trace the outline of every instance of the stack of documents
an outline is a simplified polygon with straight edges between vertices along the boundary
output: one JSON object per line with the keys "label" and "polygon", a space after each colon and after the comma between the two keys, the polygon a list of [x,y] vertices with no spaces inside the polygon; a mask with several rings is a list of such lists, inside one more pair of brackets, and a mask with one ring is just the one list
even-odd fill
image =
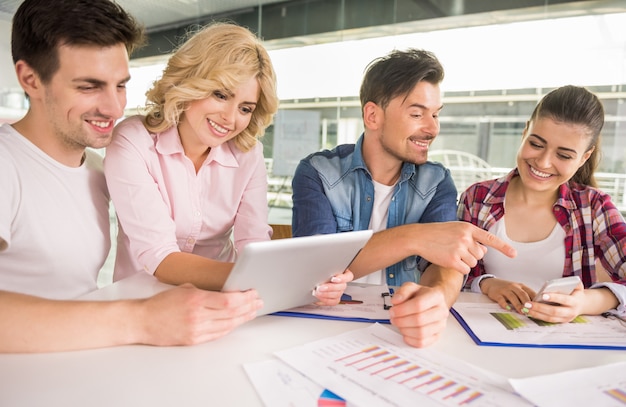
{"label": "stack of documents", "polygon": [[278,352],[275,359],[243,365],[264,404],[269,407],[325,407],[329,406],[354,407],[377,407],[414,405],[425,406],[511,406],[568,407],[581,405],[606,406],[626,406],[626,362],[521,379],[508,379],[432,349],[417,349],[404,344],[400,335],[382,325],[372,324],[365,328]]}
{"label": "stack of documents", "polygon": [[[414,405],[425,406],[531,406],[568,407],[573,405],[626,406],[626,362],[522,379],[508,379],[431,348],[420,349],[407,346],[398,332],[375,322],[363,328],[274,353],[274,359],[243,365],[265,406],[330,407],[377,407]],[[626,349],[626,328],[621,320],[599,316],[582,316],[567,324],[550,324],[503,310],[495,303],[457,302],[451,312],[478,345],[567,348]],[[389,323],[385,300],[386,287],[350,284],[344,303],[337,307],[310,306],[293,309],[280,315]]]}
{"label": "stack of documents", "polygon": [[[295,406],[299,407],[329,405],[375,407],[417,405],[422,406],[457,405],[524,407],[533,405],[514,393],[506,379],[489,373],[472,365],[432,349],[417,349],[406,345],[398,333],[380,324],[372,324],[365,328],[274,353],[278,359],[243,366],[266,406]],[[330,404],[321,398],[325,390],[344,399],[332,401],[340,404]]]}

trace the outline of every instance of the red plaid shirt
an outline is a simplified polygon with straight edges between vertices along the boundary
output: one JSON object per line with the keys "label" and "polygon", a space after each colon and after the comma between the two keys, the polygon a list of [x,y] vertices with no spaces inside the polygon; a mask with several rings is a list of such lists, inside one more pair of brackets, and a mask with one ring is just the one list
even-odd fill
{"label": "red plaid shirt", "polygon": [[[597,282],[595,262],[598,258],[604,268],[610,273],[613,282],[621,284],[602,284],[610,289],[620,300],[622,311],[626,311],[623,300],[626,296],[626,222],[611,200],[609,195],[594,188],[570,182],[560,186],[558,199],[553,207],[554,216],[567,234],[564,241],[566,257],[564,264],[563,276],[578,275],[581,279],[585,287],[590,287]],[[515,168],[506,176],[499,179],[481,182],[470,186],[460,197],[457,216],[461,220],[469,222],[483,229],[487,230],[505,214],[504,203],[505,193],[511,179],[519,174]],[[465,288],[471,287],[471,280],[486,273],[482,260],[471,271]]]}

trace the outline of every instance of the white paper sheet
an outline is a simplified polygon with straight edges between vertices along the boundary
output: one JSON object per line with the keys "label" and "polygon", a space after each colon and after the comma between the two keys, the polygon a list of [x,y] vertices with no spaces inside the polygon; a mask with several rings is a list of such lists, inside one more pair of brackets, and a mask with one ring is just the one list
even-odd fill
{"label": "white paper sheet", "polygon": [[531,406],[527,401],[505,389],[510,388],[506,379],[493,374],[489,375],[470,364],[431,349],[417,349],[406,345],[399,334],[380,324],[372,324],[366,328],[353,331],[275,353],[279,358],[316,382],[354,404],[364,407],[399,406],[415,405],[424,406],[442,405],[447,406]]}
{"label": "white paper sheet", "polygon": [[339,407],[357,407],[353,404],[349,403],[333,394],[328,395],[328,391],[279,359],[271,359],[265,361],[245,364],[244,369],[266,407],[324,407],[328,406]]}
{"label": "white paper sheet", "polygon": [[[313,317],[328,317],[332,319],[350,320],[366,322],[389,322],[389,311],[384,308],[385,300],[381,294],[390,292],[387,285],[377,285],[349,283],[344,293],[351,297],[351,301],[346,301],[335,306],[319,306],[314,304],[293,308],[277,314],[284,315],[304,316],[303,314]],[[386,297],[387,304],[390,305],[390,298]]]}
{"label": "white paper sheet", "polygon": [[277,359],[272,359],[255,363],[245,364],[244,368],[247,374],[263,402],[266,406],[281,407],[317,407],[317,402],[324,388],[309,379],[296,370]]}
{"label": "white paper sheet", "polygon": [[581,348],[585,347],[626,349],[626,325],[621,321],[600,316],[580,316],[570,323],[560,324],[551,324],[529,318],[515,312],[503,310],[497,303],[470,303],[456,302],[452,309],[462,317],[461,324],[475,335],[482,344],[507,344],[513,346],[551,346]]}
{"label": "white paper sheet", "polygon": [[520,394],[540,407],[561,407],[582,406],[605,407],[626,407],[626,362],[619,363],[592,368],[573,370],[555,374],[521,379],[510,379],[511,384]]}

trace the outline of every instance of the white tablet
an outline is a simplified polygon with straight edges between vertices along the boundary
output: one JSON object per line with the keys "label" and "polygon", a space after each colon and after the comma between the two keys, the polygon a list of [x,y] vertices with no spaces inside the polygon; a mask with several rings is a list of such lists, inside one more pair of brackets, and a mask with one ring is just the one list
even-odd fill
{"label": "white tablet", "polygon": [[257,290],[264,303],[264,307],[258,311],[258,316],[312,303],[318,300],[312,294],[313,289],[318,285],[327,281],[332,276],[343,272],[374,233],[370,230],[359,231],[309,236],[250,243],[244,247],[221,291],[243,291],[253,288]]}

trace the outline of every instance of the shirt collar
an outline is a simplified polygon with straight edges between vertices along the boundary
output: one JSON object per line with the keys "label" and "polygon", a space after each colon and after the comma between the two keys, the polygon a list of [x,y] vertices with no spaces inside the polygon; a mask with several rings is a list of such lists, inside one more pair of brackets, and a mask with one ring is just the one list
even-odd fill
{"label": "shirt collar", "polygon": [[167,155],[184,154],[183,146],[180,140],[178,131],[176,127],[172,126],[164,131],[156,134],[157,141],[156,142],[155,147],[157,151],[160,155]]}
{"label": "shirt collar", "polygon": [[570,186],[570,182],[566,182],[568,183],[561,184],[559,188],[557,200],[555,204],[567,209],[576,209],[577,207],[576,201],[573,197],[573,192]]}
{"label": "shirt collar", "polygon": [[364,161],[362,151],[362,146],[364,137],[363,133],[359,138],[356,143],[354,152],[352,157],[351,168],[352,170],[361,169],[365,170],[369,175],[369,171]]}
{"label": "shirt collar", "polygon": [[207,165],[214,161],[221,165],[225,167],[238,167],[239,165],[238,161],[233,151],[236,148],[232,140],[230,140],[214,148],[212,148],[206,160],[204,165]]}
{"label": "shirt collar", "polygon": [[[511,180],[515,177],[519,176],[519,172],[517,168],[514,168],[505,178],[504,182],[495,184],[495,188],[484,202],[494,204],[504,204],[505,193]],[[558,205],[566,209],[575,209],[577,206],[573,196],[572,190],[568,182],[560,185],[557,198],[555,205]]]}
{"label": "shirt collar", "polygon": [[[364,138],[364,132],[359,138],[356,143],[354,153],[352,158],[351,167],[352,170],[361,169],[365,170],[371,177],[371,173],[369,171],[363,158],[362,150],[362,146]],[[406,181],[414,175],[416,171],[416,165],[408,162],[404,162],[401,170],[401,174],[399,182]]]}
{"label": "shirt collar", "polygon": [[[169,155],[184,154],[184,150],[181,142],[177,128],[174,126],[156,135],[157,138],[156,147],[157,152],[162,155]],[[207,165],[214,161],[223,166],[228,167],[238,167],[239,164],[233,152],[234,145],[231,144],[232,140],[211,149],[209,154],[203,165]]]}
{"label": "shirt collar", "polygon": [[504,204],[505,197],[506,191],[510,183],[513,178],[519,176],[518,168],[513,168],[506,176],[503,182],[497,182],[494,184],[494,188],[489,195],[485,202],[493,205],[500,204]]}

